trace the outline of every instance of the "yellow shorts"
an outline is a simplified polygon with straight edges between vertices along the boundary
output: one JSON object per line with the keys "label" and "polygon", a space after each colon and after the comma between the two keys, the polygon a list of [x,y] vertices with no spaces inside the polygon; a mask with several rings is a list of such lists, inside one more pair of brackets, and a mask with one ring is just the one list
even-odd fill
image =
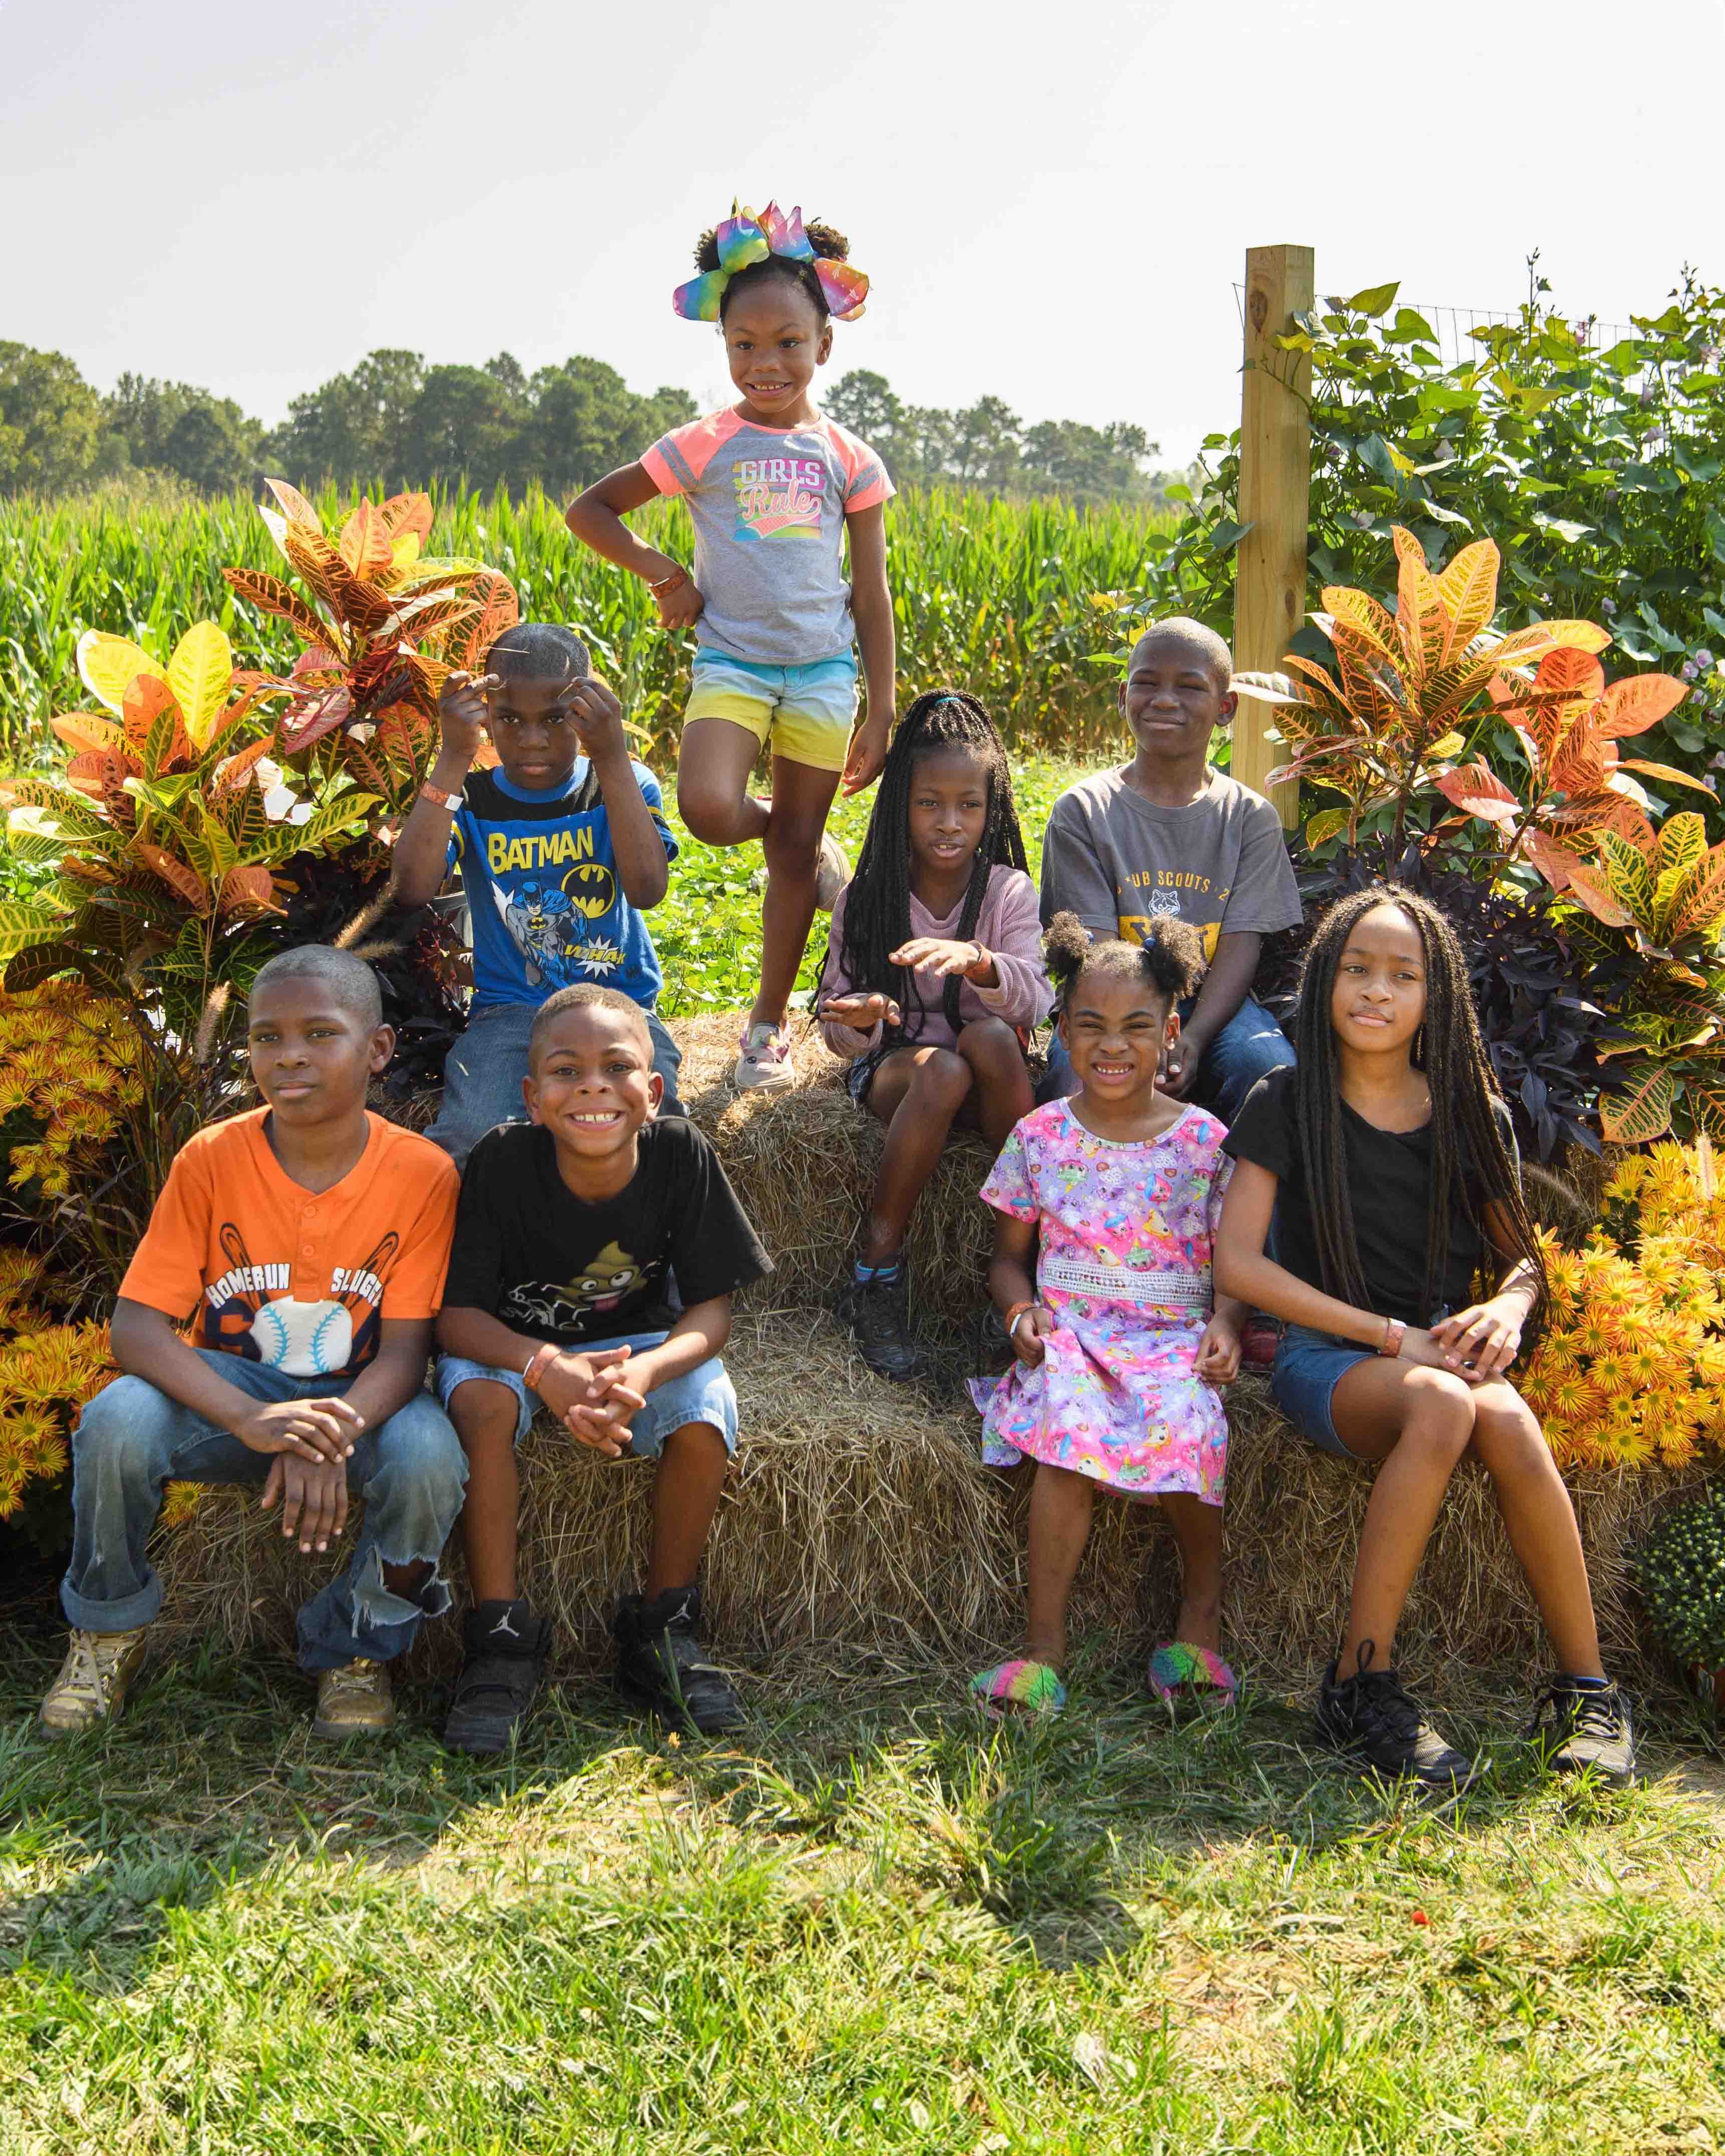
{"label": "yellow shorts", "polygon": [[694,661],[693,684],[684,720],[723,719],[746,727],[776,756],[824,772],[841,772],[846,762],[858,705],[856,664],[848,654],[806,665],[783,667],[757,665],[701,647]]}

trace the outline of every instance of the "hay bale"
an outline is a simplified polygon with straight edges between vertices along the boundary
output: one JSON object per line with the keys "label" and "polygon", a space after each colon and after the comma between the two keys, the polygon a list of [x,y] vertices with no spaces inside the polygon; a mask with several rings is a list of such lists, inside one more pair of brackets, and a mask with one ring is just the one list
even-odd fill
{"label": "hay bale", "polygon": [[[884,1132],[875,1116],[853,1105],[845,1087],[845,1066],[829,1054],[812,1024],[793,1020],[794,1088],[738,1093],[730,1081],[741,1019],[725,1015],[680,1023],[674,1029],[685,1055],[679,1090],[690,1116],[715,1144],[745,1208],[775,1260],[775,1275],[739,1301],[743,1306],[780,1311],[829,1306],[847,1274],[881,1153]],[[991,1158],[979,1136],[956,1132],[912,1218],[906,1244],[912,1292],[920,1322],[952,1335],[968,1325],[981,1304],[992,1235],[991,1217],[978,1196]]]}
{"label": "hay bale", "polygon": [[[980,1466],[975,1414],[874,1379],[829,1318],[742,1317],[727,1357],[738,1390],[744,1435],[714,1530],[705,1576],[712,1639],[726,1655],[748,1663],[809,1648],[968,1669],[1013,1646],[1020,1635],[1029,1467],[1006,1475]],[[1309,1686],[1338,1636],[1370,1477],[1302,1445],[1276,1412],[1260,1379],[1233,1388],[1224,1615],[1225,1650],[1258,1683]],[[599,1461],[542,1419],[524,1445],[523,1588],[557,1625],[562,1666],[602,1666],[616,1594],[638,1579],[645,1556],[652,1471],[639,1463]],[[1477,1667],[1507,1656],[1538,1663],[1545,1655],[1538,1620],[1482,1474],[1464,1468],[1451,1490],[1411,1599],[1399,1653],[1416,1671],[1450,1658]],[[331,1562],[302,1558],[242,1491],[206,1496],[189,1522],[162,1536],[157,1559],[169,1592],[165,1622],[178,1635],[213,1634],[230,1647],[291,1645],[293,1611]],[[1137,1656],[1171,1625],[1178,1598],[1175,1548],[1154,1507],[1119,1502],[1101,1504],[1073,1600],[1074,1631],[1111,1636]],[[1667,1476],[1585,1477],[1576,1495],[1607,1650],[1620,1662],[1639,1653],[1625,1558],[1631,1537]],[[457,1630],[448,1624],[429,1627],[413,1661],[422,1670],[453,1664]]]}

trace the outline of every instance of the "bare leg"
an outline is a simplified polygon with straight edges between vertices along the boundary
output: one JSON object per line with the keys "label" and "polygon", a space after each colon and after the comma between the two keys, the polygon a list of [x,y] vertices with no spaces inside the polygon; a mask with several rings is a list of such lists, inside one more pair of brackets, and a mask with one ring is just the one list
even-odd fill
{"label": "bare leg", "polygon": [[1454,1470],[1474,1435],[1473,1392],[1459,1376],[1420,1366],[1373,1358],[1350,1368],[1337,1383],[1331,1404],[1337,1435],[1361,1457],[1384,1460],[1373,1484],[1358,1552],[1348,1617],[1337,1661],[1337,1677],[1345,1682],[1358,1672],[1362,1647],[1372,1645],[1372,1666],[1381,1669],[1391,1664],[1395,1631]]}
{"label": "bare leg", "polygon": [[772,807],[762,842],[768,878],[762,906],[762,950],[759,990],[750,1014],[750,1024],[783,1024],[814,916],[819,851],[829,811],[841,775],[775,757]]}
{"label": "bare leg", "polygon": [[764,838],[768,826],[768,809],[749,793],[749,783],[759,752],[759,742],[749,728],[728,720],[706,719],[692,721],[683,731],[679,751],[678,807],[685,824],[694,836],[708,844],[726,848]]}
{"label": "bare leg", "polygon": [[1528,1581],[1561,1671],[1574,1676],[1604,1676],[1585,1563],[1574,1507],[1537,1419],[1511,1384],[1500,1381],[1479,1387],[1475,1394],[1475,1423],[1472,1450],[1490,1474],[1512,1548]]}
{"label": "bare leg", "polygon": [[1017,1122],[1031,1111],[1034,1099],[1029,1071],[1017,1035],[1004,1020],[992,1016],[965,1024],[957,1036],[957,1049],[974,1076],[969,1101],[977,1123],[993,1150],[998,1153]]}
{"label": "bare leg", "polygon": [[1223,1512],[1221,1505],[1207,1503],[1192,1493],[1164,1493],[1159,1502],[1174,1533],[1182,1563],[1182,1599],[1174,1637],[1180,1642],[1219,1654]]}
{"label": "bare leg", "polygon": [[515,1450],[517,1400],[509,1388],[488,1380],[468,1379],[451,1394],[448,1410],[469,1460],[469,1476],[461,1522],[474,1603],[515,1600],[517,1594],[517,1529],[520,1486]]}
{"label": "bare leg", "polygon": [[1029,1658],[1059,1668],[1064,1665],[1066,1645],[1066,1614],[1072,1584],[1090,1531],[1096,1483],[1072,1471],[1039,1463],[1032,1492],[1029,1526],[1027,1652]]}
{"label": "bare leg", "polygon": [[910,1047],[893,1053],[878,1068],[867,1100],[870,1111],[886,1124],[886,1140],[865,1226],[861,1261],[872,1266],[889,1263],[901,1250],[911,1212],[936,1168],[954,1119],[973,1087],[971,1066],[962,1055],[947,1049]]}
{"label": "bare leg", "polygon": [[649,1601],[671,1589],[693,1584],[721,1491],[726,1466],[726,1453],[721,1432],[706,1422],[693,1422],[680,1426],[666,1438],[656,1470],[653,1502],[653,1517],[645,1591]]}

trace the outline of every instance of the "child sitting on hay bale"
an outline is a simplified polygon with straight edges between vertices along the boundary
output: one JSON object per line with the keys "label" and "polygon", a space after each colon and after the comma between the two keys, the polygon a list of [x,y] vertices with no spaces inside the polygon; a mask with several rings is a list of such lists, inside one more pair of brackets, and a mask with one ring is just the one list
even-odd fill
{"label": "child sitting on hay bale", "polygon": [[1183,1556],[1183,1597],[1175,1638],[1154,1650],[1147,1681],[1158,1698],[1209,1693],[1231,1700],[1235,1680],[1219,1655],[1221,1526],[1228,1424],[1218,1390],[1239,1371],[1242,1306],[1211,1296],[1211,1245],[1229,1174],[1219,1121],[1158,1091],[1158,1061],[1179,1035],[1175,1000],[1189,991],[1201,962],[1195,932],[1173,920],[1151,920],[1141,942],[1092,941],[1073,914],[1052,923],[1045,947],[1060,992],[1059,1028],[1078,1090],[1034,1110],[1013,1131],[981,1194],[999,1214],[989,1285],[1018,1359],[986,1403],[985,1439],[1039,1461],[1030,1504],[1026,1654],[977,1676],[972,1691],[988,1710],[1051,1714],[1063,1707],[1066,1609],[1099,1486],[1163,1505]]}
{"label": "child sitting on hay bale", "polygon": [[[1177,618],[1153,624],[1134,645],[1117,700],[1137,744],[1132,763],[1077,782],[1055,801],[1045,835],[1041,868],[1042,920],[1069,909],[1096,935],[1137,939],[1160,917],[1183,918],[1203,938],[1203,985],[1181,1002],[1181,1034],[1170,1050],[1161,1087],[1177,1099],[1194,1099],[1230,1123],[1256,1081],[1292,1060],[1293,1050],[1272,1016],[1250,993],[1264,935],[1298,925],[1301,906],[1278,816],[1260,794],[1209,764],[1212,732],[1233,716],[1232,657],[1223,639],[1197,621]],[[1045,1096],[1071,1087],[1065,1049],[1053,1045]]]}
{"label": "child sitting on hay bale", "polygon": [[[433,1319],[442,1291],[456,1202],[456,1171],[429,1142],[366,1111],[367,1089],[394,1048],[372,970],[351,953],[312,945],[279,956],[259,971],[249,1002],[251,1075],[266,1105],[201,1131],[178,1154],[121,1286],[110,1328],[114,1358],[126,1373],[90,1401],[73,1438],[74,1543],[61,1599],[74,1629],[67,1656],[40,1712],[50,1734],[79,1732],[119,1715],[163,1595],[146,1550],[167,1480],[261,1486],[264,1507],[280,1502],[283,1534],[322,1551],[345,1527],[350,1482],[364,1491],[365,1518],[350,1565],[298,1612],[300,1666],[319,1677],[315,1734],[336,1738],[387,1730],[394,1717],[387,1666],[450,1600],[435,1566],[459,1507],[465,1470],[454,1430],[424,1388]],[[176,1328],[195,1312],[189,1339]]]}
{"label": "child sitting on hay bale", "polygon": [[839,1306],[870,1368],[894,1380],[915,1377],[923,1360],[908,1328],[908,1285],[901,1251],[909,1220],[955,1122],[978,1128],[995,1151],[1033,1103],[1024,1043],[1049,1009],[1051,991],[1041,955],[1035,889],[1028,875],[1004,748],[988,713],[969,696],[941,691],[917,698],[891,747],[855,875],[835,902],[818,1009],[827,1047],[849,1064],[849,1092],[888,1127],[866,1218],[861,1251]]}
{"label": "child sitting on hay bale", "polygon": [[[1465,959],[1451,926],[1427,901],[1385,884],[1340,900],[1318,924],[1307,957],[1297,1011],[1297,1066],[1262,1080],[1248,1099],[1225,1143],[1236,1161],[1216,1251],[1219,1282],[1285,1322],[1271,1383],[1281,1410],[1319,1450],[1380,1465],[1363,1529],[1344,1638],[1319,1692],[1318,1734],[1365,1769],[1457,1791],[1478,1771],[1428,1724],[1393,1668],[1390,1654],[1405,1600],[1454,1470],[1468,1452],[1485,1467],[1560,1665],[1535,1717],[1548,1765],[1629,1780],[1635,1752],[1628,1705],[1604,1675],[1576,1514],[1537,1419],[1506,1377],[1545,1289],[1541,1249],[1523,1196],[1512,1128],[1477,1032]],[[1482,1270],[1497,1282],[1485,1301],[1470,1300]],[[1264,1252],[1274,1209],[1279,1263]]]}
{"label": "child sitting on hay bale", "polygon": [[[393,850],[392,897],[405,908],[425,906],[458,870],[471,921],[475,985],[469,1025],[446,1059],[443,1103],[428,1136],[461,1167],[478,1139],[499,1123],[521,1118],[529,1034],[537,1008],[560,988],[588,979],[623,990],[644,1012],[668,1114],[680,1112],[675,1095],[681,1052],[654,1009],[663,977],[643,912],[662,900],[677,845],[664,819],[657,780],[629,757],[618,699],[590,674],[587,648],[562,625],[524,622],[505,632],[487,651],[483,676],[451,675],[439,701],[442,747]],[[501,768],[471,770],[485,730],[489,730]]]}
{"label": "child sitting on hay bale", "polygon": [[[549,998],[533,1021],[526,1097],[532,1122],[495,1129],[475,1147],[464,1182],[439,1333],[437,1386],[469,1455],[470,1478],[463,1523],[475,1608],[465,1621],[466,1658],[444,1734],[453,1749],[501,1753],[521,1728],[546,1671],[551,1628],[519,1595],[516,1573],[518,1479],[513,1450],[531,1424],[536,1394],[581,1443],[611,1460],[627,1450],[658,1461],[645,1594],[626,1595],[615,1620],[622,1688],[666,1719],[709,1733],[740,1725],[738,1702],[721,1672],[706,1661],[696,1635],[701,1599],[695,1578],[737,1436],[736,1396],[719,1356],[730,1332],[730,1295],[771,1268],[710,1143],[685,1117],[658,1118],[662,1089],[644,1012],[619,990],[578,985]],[[684,1304],[678,1315],[665,1294],[672,1267]]]}

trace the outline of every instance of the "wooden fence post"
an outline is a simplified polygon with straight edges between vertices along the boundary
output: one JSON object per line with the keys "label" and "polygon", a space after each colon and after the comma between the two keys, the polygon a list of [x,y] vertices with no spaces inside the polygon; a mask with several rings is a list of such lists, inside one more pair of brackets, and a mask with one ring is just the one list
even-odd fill
{"label": "wooden fence post", "polygon": [[[1246,255],[1239,519],[1248,529],[1237,547],[1234,652],[1240,670],[1276,670],[1304,617],[1310,471],[1310,355],[1278,350],[1274,339],[1292,330],[1294,316],[1311,310],[1314,300],[1314,254],[1309,247],[1286,245],[1249,249]],[[1265,737],[1274,723],[1274,706],[1243,698],[1234,721],[1232,770],[1236,778],[1263,792],[1271,771],[1285,758],[1281,745]],[[1266,789],[1288,829],[1298,824],[1297,787],[1287,785]]]}

